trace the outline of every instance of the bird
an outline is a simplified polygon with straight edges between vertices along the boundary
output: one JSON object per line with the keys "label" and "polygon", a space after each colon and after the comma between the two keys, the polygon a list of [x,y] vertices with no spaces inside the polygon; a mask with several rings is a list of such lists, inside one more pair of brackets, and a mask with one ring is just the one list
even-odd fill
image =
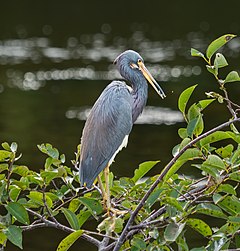
{"label": "bird", "polygon": [[[128,138],[134,123],[142,112],[146,104],[148,95],[148,82],[162,99],[166,97],[164,92],[145,66],[143,58],[136,51],[130,50],[125,50],[113,61],[124,80],[113,80],[103,91],[93,106],[87,119],[82,134],[79,167],[80,184],[90,189],[97,177],[98,182],[103,194],[104,204],[107,209],[111,208],[109,185],[108,182],[109,168],[118,152],[123,148],[127,146]],[[104,169],[106,189],[105,190],[99,176]]]}

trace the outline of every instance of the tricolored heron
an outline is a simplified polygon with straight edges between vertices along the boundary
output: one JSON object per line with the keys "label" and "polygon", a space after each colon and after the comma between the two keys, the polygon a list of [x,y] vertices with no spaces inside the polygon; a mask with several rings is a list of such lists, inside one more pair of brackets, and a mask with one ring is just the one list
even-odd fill
{"label": "tricolored heron", "polygon": [[94,181],[104,169],[105,177],[106,193],[99,177],[98,179],[103,196],[107,210],[111,209],[110,198],[110,194],[108,182],[109,167],[113,161],[116,155],[122,148],[127,146],[128,138],[134,123],[138,117],[142,112],[147,100],[148,92],[148,86],[147,82],[149,82],[162,99],[165,97],[164,92],[147,69],[144,64],[143,58],[136,52],[132,50],[127,50],[118,56],[114,61],[122,77],[126,79],[129,85],[122,81],[113,81],[106,87],[95,103],[86,121],[81,140],[80,171],[80,183],[90,188]]}

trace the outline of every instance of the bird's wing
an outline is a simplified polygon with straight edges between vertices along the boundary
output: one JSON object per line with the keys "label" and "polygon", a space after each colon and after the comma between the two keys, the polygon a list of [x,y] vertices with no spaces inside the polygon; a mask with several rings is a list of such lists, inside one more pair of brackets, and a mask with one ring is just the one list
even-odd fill
{"label": "bird's wing", "polygon": [[99,174],[107,165],[121,145],[124,139],[130,132],[132,128],[132,98],[129,90],[125,83],[116,80],[106,87],[94,105],[86,122],[83,132],[81,143],[80,172],[80,181],[82,185],[86,184],[89,188]]}

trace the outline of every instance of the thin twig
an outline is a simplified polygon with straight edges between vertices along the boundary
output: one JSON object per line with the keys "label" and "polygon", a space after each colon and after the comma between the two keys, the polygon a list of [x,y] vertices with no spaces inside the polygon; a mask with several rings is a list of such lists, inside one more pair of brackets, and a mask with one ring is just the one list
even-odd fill
{"label": "thin twig", "polygon": [[24,231],[28,231],[33,230],[39,228],[46,227],[46,224],[43,222],[36,224],[32,224],[28,226],[21,226],[21,229]]}
{"label": "thin twig", "polygon": [[58,206],[54,209],[54,211],[58,211],[59,209],[73,200],[73,199],[81,196],[94,190],[95,190],[95,187],[93,187],[89,189],[86,188],[85,187],[83,192],[82,190],[79,194],[79,192],[74,195],[65,201],[63,202]]}
{"label": "thin twig", "polygon": [[52,213],[49,208],[46,201],[45,187],[44,186],[43,193],[43,199],[44,207],[45,207],[48,214],[51,219],[57,224],[58,222],[54,216],[53,217]]}
{"label": "thin twig", "polygon": [[[42,221],[45,225],[45,227],[51,227],[59,229],[68,233],[71,233],[75,231],[75,230],[72,229],[66,226],[65,226],[58,222],[56,223],[49,220],[44,217],[38,213],[30,209],[27,209],[28,212],[34,216],[42,220]],[[93,237],[88,235],[89,234],[83,233],[80,238],[84,239],[89,242],[98,247],[100,245],[100,241]],[[41,227],[43,227],[42,225]]]}
{"label": "thin twig", "polygon": [[224,87],[222,88],[221,88],[224,93],[226,102],[227,102],[227,107],[231,114],[234,119],[238,118],[237,117],[237,114],[236,113],[232,107],[232,103],[229,98],[228,95],[227,91]]}
{"label": "thin twig", "polygon": [[100,233],[87,230],[84,230],[85,233],[89,235],[95,235],[101,237],[107,237],[115,241],[117,240],[117,238],[106,234],[102,234]]}
{"label": "thin twig", "polygon": [[157,218],[166,212],[166,207],[164,206],[159,209],[145,220],[144,222],[149,222]]}
{"label": "thin twig", "polygon": [[10,182],[10,178],[12,173],[12,169],[15,159],[15,154],[14,152],[14,157],[11,161],[10,159],[8,167],[7,182],[6,192],[8,195],[8,199],[10,198],[9,195]]}
{"label": "thin twig", "polygon": [[172,166],[174,165],[179,158],[184,152],[202,139],[213,133],[226,127],[235,122],[239,122],[240,120],[239,118],[236,118],[232,120],[224,123],[210,130],[196,138],[187,144],[165,167],[162,172],[157,179],[143,197],[131,215],[122,232],[115,246],[113,251],[118,251],[121,247],[124,242],[128,232],[129,228],[130,227],[141,208],[144,206],[146,201],[151,194],[157,186],[163,179]]}

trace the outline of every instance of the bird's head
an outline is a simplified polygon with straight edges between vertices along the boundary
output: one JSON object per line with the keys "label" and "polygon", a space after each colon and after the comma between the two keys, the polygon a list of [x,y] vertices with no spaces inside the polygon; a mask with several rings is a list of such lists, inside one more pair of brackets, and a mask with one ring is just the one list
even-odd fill
{"label": "bird's head", "polygon": [[114,64],[116,64],[118,68],[121,75],[128,80],[132,80],[137,78],[139,76],[140,78],[144,77],[152,86],[154,89],[160,96],[162,98],[166,97],[166,96],[162,89],[155,80],[145,66],[143,58],[136,52],[132,50],[127,50],[119,55],[114,61]]}

